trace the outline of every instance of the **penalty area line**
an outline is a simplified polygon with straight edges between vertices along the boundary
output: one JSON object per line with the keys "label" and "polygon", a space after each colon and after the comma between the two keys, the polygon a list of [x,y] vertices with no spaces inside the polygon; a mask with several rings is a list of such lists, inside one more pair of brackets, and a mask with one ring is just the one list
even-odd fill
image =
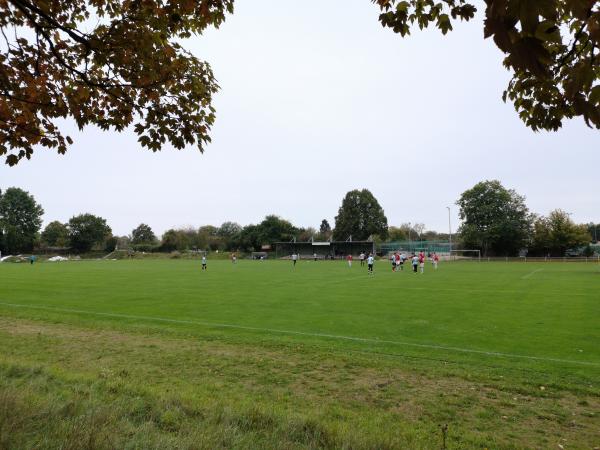
{"label": "penalty area line", "polygon": [[323,338],[367,343],[386,344],[436,350],[440,350],[507,358],[513,358],[538,361],[570,364],[600,367],[600,362],[591,362],[570,360],[537,356],[524,355],[464,348],[450,346],[397,341],[369,338],[320,333],[316,333],[239,325],[165,318],[161,317],[133,315],[101,312],[37,305],[30,305],[0,302],[0,306],[16,308],[36,309],[40,310],[105,317],[179,324],[196,325],[207,327],[235,329],[280,334]]}
{"label": "penalty area line", "polygon": [[521,277],[521,279],[527,279],[531,277],[537,273],[538,273],[544,270],[543,268],[539,268]]}

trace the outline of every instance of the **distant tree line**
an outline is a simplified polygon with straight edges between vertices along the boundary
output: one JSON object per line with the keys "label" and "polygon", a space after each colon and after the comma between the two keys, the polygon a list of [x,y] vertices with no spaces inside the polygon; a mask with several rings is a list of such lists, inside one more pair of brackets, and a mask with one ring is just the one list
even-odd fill
{"label": "distant tree line", "polygon": [[462,224],[458,231],[463,248],[480,249],[483,255],[504,256],[513,256],[523,253],[535,256],[563,256],[570,252],[576,252],[583,248],[582,254],[592,254],[590,243],[597,243],[594,231],[600,226],[593,224],[575,224],[568,213],[560,209],[553,210],[546,216],[537,215],[530,212],[525,203],[525,197],[511,189],[507,189],[497,180],[479,182],[472,188],[463,193],[457,203],[459,207]]}
{"label": "distant tree line", "polygon": [[[127,236],[114,236],[106,219],[87,213],[74,216],[65,223],[54,221],[41,230],[44,211],[32,195],[18,188],[12,187],[0,193],[0,251],[4,254],[28,253],[35,250],[48,251],[69,251],[80,253],[95,251],[111,252],[117,248],[146,252],[167,252],[191,250],[234,251],[248,252],[260,250],[277,242],[345,240],[401,241],[448,240],[449,234],[428,231],[423,223],[404,222],[398,226],[390,225],[381,205],[369,190],[353,190],[346,194],[336,216],[333,229],[326,218],[322,220],[318,228],[295,226],[289,221],[275,215],[268,215],[260,223],[243,226],[234,222],[225,222],[219,226],[205,225],[198,228],[190,227],[168,229],[159,239],[149,225],[142,223]],[[545,216],[531,214],[525,203],[525,198],[512,190],[504,188],[498,180],[480,182],[462,194],[457,202],[462,223],[453,239],[456,248],[480,249],[484,255],[514,256],[526,250],[531,255],[563,256],[575,249],[590,251],[589,243],[596,242],[600,232],[600,224],[577,225],[571,220],[568,213],[558,209]]]}

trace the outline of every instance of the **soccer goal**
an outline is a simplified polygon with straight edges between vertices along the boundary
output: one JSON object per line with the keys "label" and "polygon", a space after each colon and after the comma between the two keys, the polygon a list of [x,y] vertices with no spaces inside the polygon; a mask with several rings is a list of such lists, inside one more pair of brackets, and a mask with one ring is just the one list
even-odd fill
{"label": "soccer goal", "polygon": [[266,260],[268,257],[268,253],[266,252],[252,252],[251,255],[251,259],[254,260]]}
{"label": "soccer goal", "polygon": [[473,249],[474,250],[468,249],[464,250],[450,250],[450,261],[466,260],[470,260],[481,261],[481,251]]}

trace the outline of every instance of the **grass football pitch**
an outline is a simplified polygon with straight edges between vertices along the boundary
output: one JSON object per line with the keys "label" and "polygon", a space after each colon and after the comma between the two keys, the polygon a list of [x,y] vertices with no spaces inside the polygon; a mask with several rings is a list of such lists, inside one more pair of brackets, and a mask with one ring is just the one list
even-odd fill
{"label": "grass football pitch", "polygon": [[600,446],[600,266],[596,263],[540,263],[468,262],[442,263],[436,272],[429,263],[424,274],[414,274],[408,269],[394,274],[386,261],[377,261],[373,277],[356,260],[350,269],[345,262],[300,261],[294,269],[290,261],[209,261],[208,270],[202,273],[199,262],[179,259],[22,264],[0,264],[0,448],[180,448],[562,448],[594,448]]}

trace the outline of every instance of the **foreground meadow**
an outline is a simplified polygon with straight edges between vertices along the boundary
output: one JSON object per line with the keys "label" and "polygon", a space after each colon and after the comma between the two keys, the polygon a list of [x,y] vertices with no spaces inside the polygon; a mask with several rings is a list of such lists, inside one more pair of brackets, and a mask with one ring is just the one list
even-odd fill
{"label": "foreground meadow", "polygon": [[114,261],[0,265],[0,448],[443,448],[475,448],[600,448],[600,268],[597,264],[455,263],[442,265],[436,273],[428,266],[425,274],[391,273],[386,262],[378,262],[373,278],[357,262],[351,270],[343,263],[302,261],[294,270],[289,262],[209,261],[209,271],[201,273],[198,261]]}

